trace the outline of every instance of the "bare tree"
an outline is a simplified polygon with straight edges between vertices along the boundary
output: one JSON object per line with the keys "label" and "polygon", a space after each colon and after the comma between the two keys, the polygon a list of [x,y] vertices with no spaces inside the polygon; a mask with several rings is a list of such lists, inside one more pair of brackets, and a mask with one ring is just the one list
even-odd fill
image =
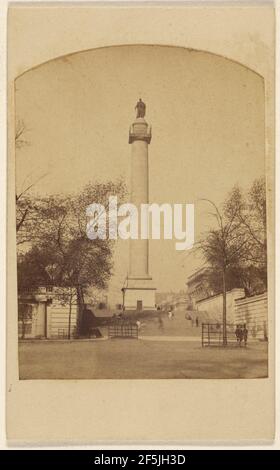
{"label": "bare tree", "polygon": [[66,286],[68,287],[61,287],[55,288],[55,291],[54,295],[59,299],[60,303],[64,304],[64,305],[68,306],[69,310],[68,311],[68,330],[67,335],[69,340],[71,339],[72,333],[72,320],[73,306],[77,305],[77,293],[76,288],[71,286]]}
{"label": "bare tree", "polygon": [[[21,190],[16,192],[16,232],[22,231],[25,224],[28,223],[30,224],[32,219],[36,216],[36,212],[37,206],[34,202],[32,197],[30,197],[29,193],[32,188],[42,179],[47,175],[47,173],[42,175],[30,183],[25,186]],[[30,145],[30,141],[27,139],[26,135],[29,130],[26,126],[24,120],[19,119],[17,122],[15,132],[15,146],[17,151],[21,149],[26,146]],[[20,234],[22,235],[17,237],[17,244],[22,244],[29,240],[24,234]]]}
{"label": "bare tree", "polygon": [[202,200],[211,205],[214,210],[211,214],[215,220],[217,227],[209,230],[205,236],[196,244],[196,248],[201,252],[207,265],[211,268],[209,274],[210,278],[215,278],[216,286],[221,282],[223,299],[223,344],[227,345],[227,337],[226,324],[227,320],[226,299],[226,293],[230,285],[232,289],[232,282],[243,286],[246,292],[250,292],[252,285],[262,281],[266,285],[267,256],[266,239],[266,191],[264,178],[259,178],[254,181],[250,189],[245,195],[238,186],[234,187],[220,210],[214,202],[207,199]]}
{"label": "bare tree", "polygon": [[224,207],[224,211],[227,216],[231,217],[233,213],[237,214],[237,218],[242,230],[248,236],[248,248],[246,256],[243,261],[245,267],[255,268],[260,274],[266,287],[267,267],[267,257],[266,214],[266,190],[265,179],[261,177],[255,180],[249,190],[245,193],[237,186],[234,187],[226,201]]}
{"label": "bare tree", "polygon": [[24,120],[18,119],[16,124],[15,135],[15,143],[16,149],[19,149],[25,146],[30,144],[30,143],[26,137],[26,133],[30,130],[26,127]]}
{"label": "bare tree", "polygon": [[227,274],[229,269],[239,264],[240,259],[244,257],[248,248],[248,237],[245,232],[241,227],[241,223],[238,219],[237,211],[233,211],[230,216],[222,213],[213,201],[206,199],[202,200],[212,205],[214,211],[212,214],[216,221],[217,228],[210,230],[205,237],[200,240],[196,246],[201,252],[207,264],[211,266],[216,275],[221,277],[222,284],[223,306],[222,314],[223,332],[223,345],[227,346],[227,310],[226,303],[227,281]]}
{"label": "bare tree", "polygon": [[[240,234],[242,238],[246,238],[246,243],[245,248],[237,263],[230,265],[227,270],[226,281],[228,290],[238,287],[244,288],[246,295],[252,295],[264,292],[267,288],[267,259],[266,236],[266,205],[265,182],[263,177],[255,180],[249,190],[245,191],[241,189],[237,185],[231,190],[222,207],[221,212],[225,220],[233,220],[234,230]],[[214,293],[222,293],[222,283],[220,278],[216,272],[216,268],[207,270],[207,281],[210,288]]]}

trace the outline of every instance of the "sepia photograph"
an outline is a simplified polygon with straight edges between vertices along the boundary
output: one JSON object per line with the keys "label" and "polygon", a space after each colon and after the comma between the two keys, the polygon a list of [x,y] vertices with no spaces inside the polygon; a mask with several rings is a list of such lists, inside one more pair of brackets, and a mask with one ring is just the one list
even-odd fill
{"label": "sepia photograph", "polygon": [[22,2],[7,6],[7,179],[6,324],[3,329],[6,333],[6,419],[8,446],[79,446],[142,445],[235,446],[272,445],[275,433],[276,334],[277,289],[275,183],[275,10],[271,3],[150,2],[88,2]]}
{"label": "sepia photograph", "polygon": [[20,380],[49,379],[259,379],[268,377],[268,346],[269,332],[267,262],[267,186],[265,155],[265,80],[259,73],[236,61],[215,53],[184,47],[133,44],[83,50],[47,61],[18,75],[14,81],[17,275],[18,325],[18,363]]}

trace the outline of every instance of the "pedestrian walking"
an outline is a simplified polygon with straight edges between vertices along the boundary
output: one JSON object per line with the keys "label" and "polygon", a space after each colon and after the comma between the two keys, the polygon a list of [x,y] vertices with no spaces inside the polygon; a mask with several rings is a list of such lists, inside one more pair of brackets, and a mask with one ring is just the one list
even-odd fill
{"label": "pedestrian walking", "polygon": [[242,332],[243,334],[244,346],[247,347],[248,330],[246,327],[246,326],[245,324]]}

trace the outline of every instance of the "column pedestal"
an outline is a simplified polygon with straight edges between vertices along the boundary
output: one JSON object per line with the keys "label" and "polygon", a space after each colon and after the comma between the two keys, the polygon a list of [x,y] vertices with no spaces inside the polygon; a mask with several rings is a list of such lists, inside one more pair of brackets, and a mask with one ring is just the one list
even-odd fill
{"label": "column pedestal", "polygon": [[151,277],[146,279],[136,278],[128,278],[127,285],[125,289],[125,300],[124,304],[125,310],[135,310],[139,311],[144,310],[156,310],[155,301],[155,295],[156,289],[153,284]]}

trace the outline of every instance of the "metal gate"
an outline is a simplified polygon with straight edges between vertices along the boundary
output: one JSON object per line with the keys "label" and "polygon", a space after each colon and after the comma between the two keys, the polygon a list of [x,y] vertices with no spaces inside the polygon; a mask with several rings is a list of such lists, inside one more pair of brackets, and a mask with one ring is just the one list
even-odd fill
{"label": "metal gate", "polygon": [[117,320],[112,323],[111,322],[108,326],[108,337],[111,338],[133,338],[138,339],[138,328],[137,324],[130,322],[132,321],[120,319],[122,320]]}
{"label": "metal gate", "polygon": [[[202,347],[211,346],[223,346],[223,325],[220,323],[202,323]],[[226,324],[226,328],[227,344],[237,344],[237,341],[235,333],[236,325],[232,324]]]}

